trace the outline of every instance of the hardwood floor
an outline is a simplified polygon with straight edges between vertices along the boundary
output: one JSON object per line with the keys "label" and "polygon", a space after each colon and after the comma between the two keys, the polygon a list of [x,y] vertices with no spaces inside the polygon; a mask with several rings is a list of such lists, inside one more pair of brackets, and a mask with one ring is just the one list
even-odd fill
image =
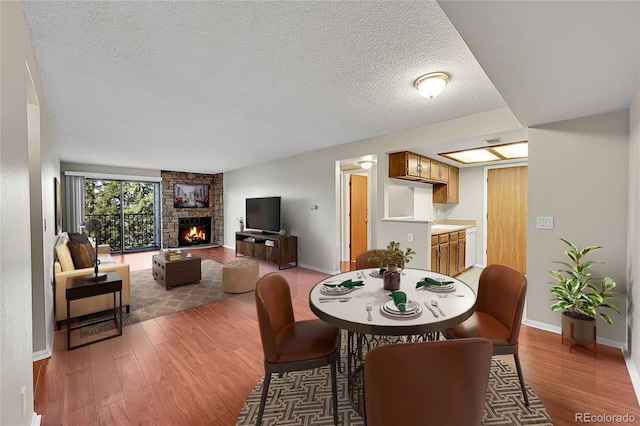
{"label": "hardwood floor", "polygon": [[[53,357],[34,364],[35,412],[42,415],[42,425],[129,425],[148,424],[171,425],[233,425],[247,395],[263,374],[262,351],[252,292],[126,327],[122,336],[66,352],[65,328],[55,333]],[[569,355],[567,345],[561,344],[559,335],[523,326],[520,337],[520,355],[525,380],[539,396],[556,425],[576,425],[576,413],[623,415],[628,413],[640,420],[640,409],[620,350],[599,345],[597,359],[589,352],[579,348]],[[308,305],[308,293],[312,286],[327,274],[299,267],[280,271],[290,283],[296,319],[315,319]],[[130,264],[132,270],[150,268],[153,251],[114,257]],[[226,248],[206,248],[195,252],[202,258],[225,262],[235,258],[234,251]],[[260,275],[277,270],[277,266],[260,261]],[[513,357],[505,355],[502,359],[513,366]]]}

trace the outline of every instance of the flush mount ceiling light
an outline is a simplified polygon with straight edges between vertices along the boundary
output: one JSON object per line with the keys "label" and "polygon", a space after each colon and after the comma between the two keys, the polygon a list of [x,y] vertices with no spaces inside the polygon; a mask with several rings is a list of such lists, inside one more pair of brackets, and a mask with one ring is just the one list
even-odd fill
{"label": "flush mount ceiling light", "polygon": [[438,154],[444,157],[449,158],[463,164],[471,164],[475,163],[526,158],[528,155],[528,144],[526,140],[518,142],[496,145],[489,147],[474,148],[470,149]]}
{"label": "flush mount ceiling light", "polygon": [[436,72],[434,73],[430,73],[420,77],[415,81],[414,86],[420,93],[423,96],[430,99],[440,94],[444,89],[450,79],[448,74],[441,72]]}
{"label": "flush mount ceiling light", "polygon": [[374,161],[370,160],[362,160],[364,161],[359,161],[358,163],[362,169],[368,170],[369,169],[374,165]]}

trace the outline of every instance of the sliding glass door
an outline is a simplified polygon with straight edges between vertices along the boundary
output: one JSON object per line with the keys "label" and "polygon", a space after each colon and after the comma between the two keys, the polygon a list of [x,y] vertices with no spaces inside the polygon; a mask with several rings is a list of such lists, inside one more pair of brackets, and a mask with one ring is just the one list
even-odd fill
{"label": "sliding glass door", "polygon": [[110,245],[112,252],[124,252],[148,249],[157,249],[160,245],[160,189],[158,183],[148,182],[122,181],[86,178],[85,183],[85,219],[94,218],[100,219],[104,225],[100,235],[100,243]]}

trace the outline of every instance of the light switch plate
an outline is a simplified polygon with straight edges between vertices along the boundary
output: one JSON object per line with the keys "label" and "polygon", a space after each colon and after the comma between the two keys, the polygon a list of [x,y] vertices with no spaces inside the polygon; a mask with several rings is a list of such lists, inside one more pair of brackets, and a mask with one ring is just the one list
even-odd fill
{"label": "light switch plate", "polygon": [[536,228],[539,229],[543,229],[550,230],[554,229],[554,219],[553,217],[541,216],[537,216],[536,221]]}
{"label": "light switch plate", "polygon": [[408,242],[414,242],[414,235],[413,233],[409,233],[407,238]]}

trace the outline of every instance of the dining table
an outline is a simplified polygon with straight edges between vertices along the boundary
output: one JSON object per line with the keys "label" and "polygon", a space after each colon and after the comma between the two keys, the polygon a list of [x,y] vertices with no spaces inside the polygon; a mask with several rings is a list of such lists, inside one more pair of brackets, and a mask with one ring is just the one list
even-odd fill
{"label": "dining table", "polygon": [[438,340],[441,332],[464,321],[472,315],[476,299],[474,290],[463,282],[447,275],[421,269],[407,268],[401,271],[399,290],[407,295],[404,312],[391,296],[392,292],[384,289],[383,276],[377,268],[370,268],[345,272],[327,277],[316,284],[309,293],[309,304],[312,311],[319,319],[346,331],[347,337],[346,347],[348,391],[353,407],[361,416],[364,412],[363,375],[366,353],[375,347],[388,344]]}

